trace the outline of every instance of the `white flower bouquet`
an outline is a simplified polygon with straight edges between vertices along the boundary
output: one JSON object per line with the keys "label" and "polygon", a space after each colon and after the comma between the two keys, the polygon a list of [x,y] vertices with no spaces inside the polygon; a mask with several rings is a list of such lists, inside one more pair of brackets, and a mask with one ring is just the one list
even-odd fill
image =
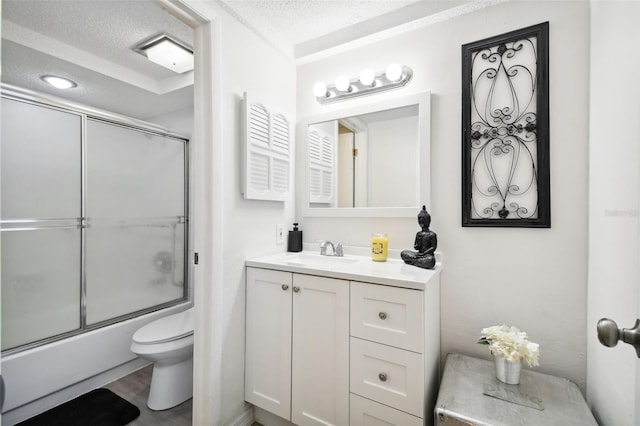
{"label": "white flower bouquet", "polygon": [[499,325],[501,326],[492,326],[481,330],[482,335],[477,343],[481,344],[488,345],[492,355],[507,359],[508,361],[517,362],[524,359],[530,367],[538,366],[539,350],[539,345],[529,341],[526,333],[513,326]]}

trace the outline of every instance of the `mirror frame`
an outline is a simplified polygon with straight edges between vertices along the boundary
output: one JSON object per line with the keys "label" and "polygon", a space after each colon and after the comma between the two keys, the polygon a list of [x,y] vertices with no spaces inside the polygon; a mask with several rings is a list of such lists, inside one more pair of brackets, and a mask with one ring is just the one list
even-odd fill
{"label": "mirror frame", "polygon": [[[430,120],[431,116],[430,107],[430,92],[420,92],[420,93],[391,98],[375,103],[364,104],[356,107],[340,109],[324,114],[315,115],[306,117],[299,121],[297,128],[296,171],[298,184],[296,190],[298,210],[302,217],[415,217],[422,205],[430,206],[431,185],[430,172]],[[320,208],[310,207],[309,203],[308,142],[307,144],[308,125],[323,122],[408,106],[418,105],[418,115],[419,131],[416,164],[416,169],[419,180],[416,189],[416,196],[419,202],[415,206],[405,207],[338,207]]]}

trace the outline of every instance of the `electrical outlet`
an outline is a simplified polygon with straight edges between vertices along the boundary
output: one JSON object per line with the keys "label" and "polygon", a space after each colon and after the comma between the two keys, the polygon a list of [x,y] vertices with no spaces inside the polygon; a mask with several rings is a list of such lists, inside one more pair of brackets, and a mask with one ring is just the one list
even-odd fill
{"label": "electrical outlet", "polygon": [[276,227],[276,244],[284,244],[285,240],[285,229],[284,224],[277,224]]}

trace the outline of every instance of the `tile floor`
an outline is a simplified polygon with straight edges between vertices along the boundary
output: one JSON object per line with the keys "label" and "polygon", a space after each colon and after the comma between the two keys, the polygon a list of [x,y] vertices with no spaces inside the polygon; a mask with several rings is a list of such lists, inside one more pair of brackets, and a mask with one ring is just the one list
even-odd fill
{"label": "tile floor", "polygon": [[191,399],[171,409],[160,411],[154,411],[149,409],[146,404],[151,379],[152,365],[149,365],[122,378],[103,386],[140,408],[140,416],[133,421],[129,423],[129,426],[192,426],[192,401]]}

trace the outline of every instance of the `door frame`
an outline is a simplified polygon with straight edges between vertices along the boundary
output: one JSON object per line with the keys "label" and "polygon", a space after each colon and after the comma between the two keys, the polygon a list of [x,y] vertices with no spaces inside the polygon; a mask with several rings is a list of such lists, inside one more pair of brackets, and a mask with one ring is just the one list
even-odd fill
{"label": "door frame", "polygon": [[160,6],[192,28],[194,32],[195,65],[194,70],[194,133],[192,141],[191,161],[192,167],[191,207],[192,217],[190,231],[193,236],[190,251],[190,258],[194,260],[194,253],[198,253],[199,262],[196,266],[192,260],[195,310],[194,346],[193,424],[222,424],[222,354],[223,338],[222,321],[216,318],[216,313],[223,312],[223,247],[222,204],[212,200],[223,200],[222,97],[222,63],[221,59],[222,33],[221,14],[213,4],[195,0],[155,0]]}

